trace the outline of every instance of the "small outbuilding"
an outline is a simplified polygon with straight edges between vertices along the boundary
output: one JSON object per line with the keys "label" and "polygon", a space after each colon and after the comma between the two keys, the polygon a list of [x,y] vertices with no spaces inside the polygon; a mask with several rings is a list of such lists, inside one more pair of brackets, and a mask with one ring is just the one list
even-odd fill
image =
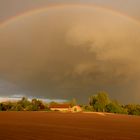
{"label": "small outbuilding", "polygon": [[80,106],[76,105],[77,106],[73,106],[71,109],[72,112],[81,112],[82,110],[82,108]]}

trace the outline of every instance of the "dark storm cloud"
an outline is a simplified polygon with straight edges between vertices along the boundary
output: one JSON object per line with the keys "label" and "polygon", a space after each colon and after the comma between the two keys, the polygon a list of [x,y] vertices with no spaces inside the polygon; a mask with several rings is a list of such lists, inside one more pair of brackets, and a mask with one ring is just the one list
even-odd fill
{"label": "dark storm cloud", "polygon": [[[140,24],[132,19],[118,15],[112,12],[103,10],[100,8],[91,8],[77,7],[73,8],[69,7],[54,8],[31,15],[21,17],[10,22],[0,27],[0,75],[1,79],[15,85],[23,90],[28,96],[41,96],[51,98],[67,98],[69,99],[75,97],[82,101],[88,100],[88,96],[92,94],[92,92],[99,90],[105,90],[110,92],[112,98],[117,98],[124,102],[132,101],[139,102],[139,97],[140,97],[138,84],[140,81],[139,73],[140,67],[139,59],[140,45]],[[5,92],[5,94],[10,94],[9,92]]]}

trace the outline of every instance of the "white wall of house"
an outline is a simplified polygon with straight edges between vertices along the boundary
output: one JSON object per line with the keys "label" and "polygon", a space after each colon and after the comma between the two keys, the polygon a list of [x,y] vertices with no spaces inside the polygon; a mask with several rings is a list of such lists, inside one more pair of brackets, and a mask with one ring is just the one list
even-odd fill
{"label": "white wall of house", "polygon": [[70,108],[51,108],[52,111],[57,111],[55,110],[60,111],[70,111]]}

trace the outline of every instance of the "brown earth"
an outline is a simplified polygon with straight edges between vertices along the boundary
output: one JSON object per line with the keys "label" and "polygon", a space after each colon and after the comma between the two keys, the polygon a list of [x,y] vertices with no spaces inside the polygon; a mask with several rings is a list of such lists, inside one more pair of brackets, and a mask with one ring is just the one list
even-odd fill
{"label": "brown earth", "polygon": [[98,113],[61,113],[55,112],[57,113],[39,112],[0,112],[0,140],[140,140],[140,117],[124,115],[102,114],[103,113],[96,114]]}

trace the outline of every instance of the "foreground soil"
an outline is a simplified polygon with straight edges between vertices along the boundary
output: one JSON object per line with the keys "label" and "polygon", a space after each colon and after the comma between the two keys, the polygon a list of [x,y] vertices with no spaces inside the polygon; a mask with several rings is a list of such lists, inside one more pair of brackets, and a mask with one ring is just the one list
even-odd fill
{"label": "foreground soil", "polygon": [[0,112],[0,140],[140,140],[140,117],[123,115],[119,115],[95,113],[65,113],[33,112]]}

